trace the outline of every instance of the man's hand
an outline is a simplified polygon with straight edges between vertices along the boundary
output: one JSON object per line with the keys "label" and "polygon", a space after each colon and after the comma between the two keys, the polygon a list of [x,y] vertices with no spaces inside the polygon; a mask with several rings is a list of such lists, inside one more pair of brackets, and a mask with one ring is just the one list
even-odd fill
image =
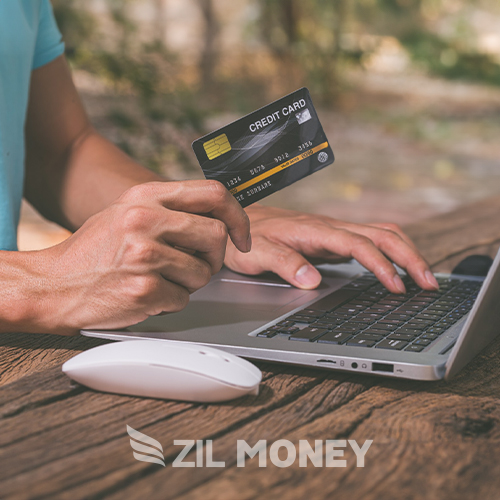
{"label": "man's hand", "polygon": [[29,285],[29,311],[19,310],[18,328],[28,331],[42,331],[64,334],[74,333],[80,328],[96,328],[111,329],[127,326],[163,312],[177,312],[187,305],[190,293],[207,284],[213,274],[219,271],[223,263],[228,234],[239,252],[246,252],[250,249],[249,220],[242,208],[220,183],[213,181],[189,181],[185,182],[152,182],[132,187],[107,208],[91,217],[69,238],[57,246],[38,252],[21,252],[18,257],[32,260],[31,277],[23,282]]}
{"label": "man's hand", "polygon": [[405,293],[405,288],[392,263],[393,262],[406,270],[419,286],[425,289],[437,289],[438,285],[426,262],[407,235],[395,224],[357,224],[339,221],[325,216],[312,215],[274,208],[255,205],[246,209],[251,222],[251,230],[253,242],[252,251],[246,254],[239,253],[232,243],[228,243],[225,264],[235,271],[247,274],[258,274],[265,271],[272,271],[299,288],[310,289],[317,287],[321,280],[321,275],[310,262],[336,262],[354,258],[375,274],[384,285],[393,293]]}

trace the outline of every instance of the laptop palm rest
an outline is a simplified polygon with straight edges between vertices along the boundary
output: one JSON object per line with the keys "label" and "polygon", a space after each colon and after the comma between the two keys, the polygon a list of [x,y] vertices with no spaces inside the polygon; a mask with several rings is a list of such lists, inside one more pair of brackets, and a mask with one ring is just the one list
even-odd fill
{"label": "laptop palm rest", "polygon": [[233,344],[242,333],[246,335],[274,320],[306,305],[342,286],[362,269],[360,265],[345,264],[337,266],[325,266],[329,269],[322,269],[323,281],[316,290],[303,290],[295,288],[274,275],[267,275],[255,277],[239,275],[226,269],[217,274],[207,286],[192,294],[189,305],[182,311],[169,315],[151,317],[141,323],[115,331],[82,331],[84,335],[121,340],[129,338],[153,338],[169,340],[184,340],[194,342]]}
{"label": "laptop palm rest", "polygon": [[228,282],[217,279],[192,295],[189,305],[182,311],[171,315],[152,317],[143,322],[128,328],[124,331],[152,333],[161,332],[162,338],[183,339],[186,334],[195,334],[202,331],[204,336],[210,339],[212,335],[221,335],[230,327],[232,333],[249,332],[256,329],[292,309],[295,302],[304,303],[301,299],[311,294],[311,299],[316,295],[312,292],[289,287],[270,286],[265,284],[251,283]]}

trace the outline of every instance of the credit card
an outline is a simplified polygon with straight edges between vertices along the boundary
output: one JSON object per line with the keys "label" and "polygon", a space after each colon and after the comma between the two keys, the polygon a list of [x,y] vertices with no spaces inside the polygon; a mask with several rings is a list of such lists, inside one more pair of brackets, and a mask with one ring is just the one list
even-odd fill
{"label": "credit card", "polygon": [[307,88],[302,88],[207,135],[193,142],[192,147],[206,178],[220,181],[233,195],[243,207],[247,206],[333,163],[334,155],[319,120]]}

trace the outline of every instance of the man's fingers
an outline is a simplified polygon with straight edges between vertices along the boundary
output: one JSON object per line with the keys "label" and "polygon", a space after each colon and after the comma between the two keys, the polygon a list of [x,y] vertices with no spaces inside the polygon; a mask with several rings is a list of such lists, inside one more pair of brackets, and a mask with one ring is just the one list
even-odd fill
{"label": "man's fingers", "polygon": [[161,282],[155,299],[152,301],[155,305],[155,310],[149,315],[157,315],[163,313],[170,313],[179,312],[187,306],[189,302],[189,291],[183,286],[161,278]]}
{"label": "man's fingers", "polygon": [[162,182],[153,182],[135,186],[127,191],[125,199],[134,201],[134,197],[141,201],[154,199],[169,209],[194,214],[207,214],[223,222],[226,226],[233,242],[238,249],[243,252],[247,252],[251,249],[250,223],[247,215],[240,205],[224,186],[220,182],[208,180],[204,181]]}
{"label": "man's fingers", "polygon": [[258,253],[255,257],[262,272],[265,271],[272,271],[296,287],[304,289],[312,289],[317,287],[321,281],[321,274],[300,253],[287,246],[272,242],[265,238],[261,238],[258,243]]}
{"label": "man's fingers", "polygon": [[374,223],[368,225],[368,226],[377,228],[383,230],[387,231],[391,231],[395,233],[399,236],[412,248],[418,252],[416,245],[411,239],[402,229],[399,225],[391,223]]}
{"label": "man's fingers", "polygon": [[375,245],[370,239],[362,235],[344,230],[337,230],[324,238],[324,248],[327,249],[331,247],[332,251],[345,257],[352,257],[369,270],[373,272],[385,287],[393,293],[405,293],[406,290],[403,283],[396,270],[392,264]]}
{"label": "man's fingers", "polygon": [[192,254],[196,252],[196,254],[207,261],[211,266],[213,274],[217,273],[221,268],[223,264],[228,235],[228,231],[226,225],[222,221],[193,214],[188,214],[180,212],[169,211],[168,220],[165,221],[165,226],[162,230],[161,238],[168,244],[186,251]]}
{"label": "man's fingers", "polygon": [[175,283],[185,288],[191,293],[207,285],[211,278],[212,274],[212,266],[204,259],[187,253],[181,250],[167,247],[161,266],[158,266],[158,270],[163,278],[167,280]]}
{"label": "man's fingers", "polygon": [[377,245],[382,251],[386,255],[395,263],[406,270],[419,286],[424,289],[438,289],[439,285],[425,260],[417,250],[410,247],[406,243],[394,234],[383,237],[380,241],[376,241]]}
{"label": "man's fingers", "polygon": [[439,286],[426,261],[408,237],[395,225],[381,225],[378,227],[364,226],[360,226],[357,231],[372,240],[377,247],[390,259],[399,266],[405,269],[420,287],[426,289],[437,289]]}

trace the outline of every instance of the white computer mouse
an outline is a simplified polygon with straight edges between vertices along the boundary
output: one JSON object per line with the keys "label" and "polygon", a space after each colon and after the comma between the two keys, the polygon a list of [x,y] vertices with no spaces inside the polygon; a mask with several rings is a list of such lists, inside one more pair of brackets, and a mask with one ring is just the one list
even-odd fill
{"label": "white computer mouse", "polygon": [[92,348],[77,355],[63,364],[62,371],[78,383],[99,391],[147,397],[197,402],[217,402],[230,400],[248,394],[257,395],[262,376],[261,371],[248,361],[220,350],[199,345],[172,341],[140,340],[116,342]]}

